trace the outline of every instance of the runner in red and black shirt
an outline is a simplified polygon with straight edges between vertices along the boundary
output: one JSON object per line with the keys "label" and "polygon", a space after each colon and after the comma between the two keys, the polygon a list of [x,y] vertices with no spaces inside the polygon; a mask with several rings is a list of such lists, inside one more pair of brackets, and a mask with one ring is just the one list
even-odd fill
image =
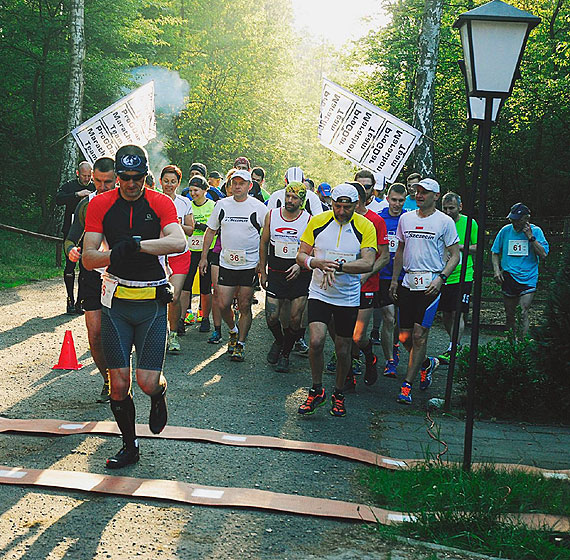
{"label": "runner in red and black shirt", "polygon": [[[137,352],[136,379],[141,389],[151,397],[150,428],[153,433],[160,433],[167,422],[166,391],[166,380],[162,374],[167,334],[166,305],[172,298],[172,292],[157,256],[184,251],[186,240],[178,221],[174,203],[167,195],[144,188],[144,184],[148,169],[148,158],[145,150],[132,144],[119,148],[115,157],[115,170],[118,177],[119,188],[97,196],[89,204],[86,217],[83,263],[88,270],[107,266],[107,271],[102,277],[101,301],[102,305],[101,336],[111,382],[111,408],[123,437],[123,447],[116,455],[107,460],[107,468],[120,468],[139,461],[139,451],[135,431],[135,409],[130,389],[131,383],[130,359],[133,342]],[[105,251],[98,250],[105,236],[110,250]]]}

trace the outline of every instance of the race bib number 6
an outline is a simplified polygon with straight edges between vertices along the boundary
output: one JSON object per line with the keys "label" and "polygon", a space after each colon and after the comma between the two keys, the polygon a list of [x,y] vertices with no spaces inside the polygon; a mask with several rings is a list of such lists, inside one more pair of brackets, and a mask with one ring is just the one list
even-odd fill
{"label": "race bib number 6", "polygon": [[508,245],[508,256],[528,256],[529,252],[529,244],[528,240],[509,240]]}
{"label": "race bib number 6", "polygon": [[277,257],[290,259],[295,258],[298,251],[299,245],[297,242],[291,242],[275,241],[275,256]]}
{"label": "race bib number 6", "polygon": [[397,250],[399,241],[398,240],[395,234],[388,234],[388,242],[389,252],[394,254]]}

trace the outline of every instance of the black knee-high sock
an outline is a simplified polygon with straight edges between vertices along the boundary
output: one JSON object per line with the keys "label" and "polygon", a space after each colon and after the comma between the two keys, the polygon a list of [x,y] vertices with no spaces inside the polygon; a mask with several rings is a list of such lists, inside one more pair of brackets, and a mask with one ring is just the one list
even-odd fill
{"label": "black knee-high sock", "polygon": [[269,326],[269,328],[278,344],[283,345],[284,336],[282,327],[280,321],[279,321],[274,325]]}
{"label": "black knee-high sock", "polygon": [[294,346],[296,341],[298,340],[300,336],[298,330],[294,330],[288,327],[284,329],[284,335],[282,349],[282,356],[288,357]]}
{"label": "black knee-high sock", "polygon": [[373,345],[371,340],[370,339],[368,343],[362,350],[365,356],[366,362],[369,363],[373,362],[374,358],[373,349]]}
{"label": "black knee-high sock", "polygon": [[119,401],[111,399],[110,402],[111,409],[122,435],[124,444],[128,447],[132,448],[135,444],[136,435],[135,432],[135,409],[132,395],[129,394],[126,399]]}
{"label": "black knee-high sock", "polygon": [[67,293],[67,296],[73,304],[75,302],[74,293],[75,272],[69,273],[64,273],[64,281]]}

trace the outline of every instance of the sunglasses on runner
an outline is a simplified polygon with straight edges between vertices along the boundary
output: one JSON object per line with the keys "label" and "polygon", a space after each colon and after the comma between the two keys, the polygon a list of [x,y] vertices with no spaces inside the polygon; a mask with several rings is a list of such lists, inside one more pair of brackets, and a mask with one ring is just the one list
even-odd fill
{"label": "sunglasses on runner", "polygon": [[122,173],[118,175],[120,179],[124,181],[128,181],[132,180],[136,182],[139,181],[144,178],[147,174],[145,173],[141,173],[133,175],[129,175]]}

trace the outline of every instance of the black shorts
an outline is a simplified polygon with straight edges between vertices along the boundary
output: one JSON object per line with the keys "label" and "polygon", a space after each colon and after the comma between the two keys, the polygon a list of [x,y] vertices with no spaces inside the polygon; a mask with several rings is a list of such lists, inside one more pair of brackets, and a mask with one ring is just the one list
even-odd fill
{"label": "black shorts", "polygon": [[378,307],[381,308],[391,305],[395,305],[395,302],[391,298],[389,294],[389,290],[391,282],[391,279],[384,279],[380,278],[380,288],[378,294]]}
{"label": "black shorts", "polygon": [[133,343],[136,350],[137,363],[136,368],[154,371],[162,371],[165,354],[167,330],[167,318],[166,305],[157,300],[143,300],[137,301],[112,298],[112,308],[102,307],[101,326],[101,338],[104,355],[109,369],[129,368]]}
{"label": "black shorts", "polygon": [[79,285],[78,300],[85,311],[94,311],[102,309],[101,298],[101,276],[99,272],[87,270],[80,264]]}
{"label": "black shorts", "polygon": [[360,302],[359,309],[363,309],[378,308],[378,292],[360,292]]}
{"label": "black shorts", "polygon": [[424,291],[413,291],[403,286],[399,286],[398,291],[398,324],[400,329],[413,329],[415,323],[427,328],[432,326],[438,307],[441,294],[434,296],[426,296]]}
{"label": "black shorts", "polygon": [[536,291],[536,287],[531,286],[522,284],[515,280],[511,274],[507,271],[503,271],[504,280],[501,287],[504,296],[513,298],[528,294]]}
{"label": "black shorts", "polygon": [[230,269],[220,266],[218,281],[218,285],[230,286],[234,287],[238,286],[249,287],[253,287],[257,278],[257,273],[255,268],[238,270]]}
{"label": "black shorts", "polygon": [[[201,258],[201,251],[191,251],[191,256],[190,267],[183,286],[183,290],[191,292],[193,284],[198,268],[199,262]],[[209,295],[211,292],[211,287],[212,283],[211,278],[211,268],[209,265],[205,275],[199,275],[199,280],[200,294],[205,295]]]}
{"label": "black shorts", "polygon": [[438,308],[439,311],[446,312],[451,312],[458,310],[465,314],[469,313],[470,296],[472,289],[473,281],[464,282],[463,291],[461,296],[461,300],[458,304],[458,298],[460,290],[460,283],[448,284],[443,285],[440,292],[441,296]]}
{"label": "black shorts", "polygon": [[328,325],[332,316],[335,322],[335,330],[337,335],[346,338],[352,338],[358,315],[359,307],[353,307],[337,306],[314,299],[308,299],[308,323],[319,322]]}
{"label": "black shorts", "polygon": [[296,279],[292,281],[287,281],[285,273],[269,269],[267,279],[267,287],[266,292],[268,297],[279,299],[285,299],[292,300],[301,297],[307,297],[309,285],[312,277],[312,273],[308,271],[302,271]]}
{"label": "black shorts", "polygon": [[219,266],[220,257],[220,253],[219,252],[215,252],[211,249],[208,253],[208,261],[211,267],[212,266]]}

